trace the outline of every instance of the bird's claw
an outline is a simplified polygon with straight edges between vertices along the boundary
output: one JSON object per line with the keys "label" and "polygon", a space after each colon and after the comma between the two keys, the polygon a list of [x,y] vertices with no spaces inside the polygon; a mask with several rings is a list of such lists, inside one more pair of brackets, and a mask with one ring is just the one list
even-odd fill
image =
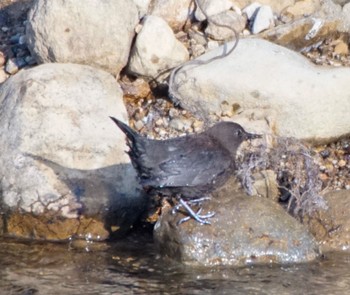
{"label": "bird's claw", "polygon": [[189,216],[183,218],[178,221],[178,225],[183,223],[191,219],[192,218],[196,220],[198,222],[202,224],[211,224],[210,221],[207,220],[215,215],[215,212],[206,214],[204,215],[200,215],[200,213],[202,210],[202,208],[201,208],[196,212],[195,213],[192,209],[183,199],[179,198],[179,202],[181,203],[174,207],[173,212],[174,214],[175,210],[177,210],[182,206],[186,209],[189,214]]}

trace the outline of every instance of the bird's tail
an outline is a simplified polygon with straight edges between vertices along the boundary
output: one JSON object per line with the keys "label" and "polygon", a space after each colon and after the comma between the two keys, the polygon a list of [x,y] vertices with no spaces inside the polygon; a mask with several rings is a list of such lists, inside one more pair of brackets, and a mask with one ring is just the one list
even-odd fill
{"label": "bird's tail", "polygon": [[123,132],[127,137],[127,138],[133,142],[135,141],[135,138],[139,135],[136,132],[127,125],[119,120],[113,117],[110,117],[114,122]]}

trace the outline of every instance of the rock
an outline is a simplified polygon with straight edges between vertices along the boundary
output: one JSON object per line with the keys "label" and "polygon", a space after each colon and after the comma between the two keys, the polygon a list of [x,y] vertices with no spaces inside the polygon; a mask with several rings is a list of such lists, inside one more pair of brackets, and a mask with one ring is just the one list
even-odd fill
{"label": "rock", "polygon": [[257,9],[253,22],[251,26],[251,31],[253,34],[257,34],[274,26],[274,18],[272,10],[270,6],[263,5]]}
{"label": "rock", "polygon": [[[246,19],[240,15],[235,12],[230,10],[231,11],[226,11],[219,14],[214,15],[209,19],[207,28],[205,29],[205,33],[210,37],[216,40],[226,40],[231,38],[235,36],[234,30],[239,33],[245,28],[246,24]],[[228,27],[233,28],[229,29]]]}
{"label": "rock", "polygon": [[0,66],[1,68],[4,64],[5,66],[6,61],[4,53],[0,51]]}
{"label": "rock", "polygon": [[243,193],[232,178],[226,185],[213,194],[212,199],[203,203],[203,213],[216,212],[215,216],[210,219],[211,225],[204,226],[193,220],[188,221],[178,226],[175,224],[184,216],[179,213],[174,214],[169,210],[162,214],[155,227],[154,236],[156,242],[162,253],[185,264],[195,266],[216,266],[220,265],[241,266],[249,264],[291,263],[311,261],[318,256],[318,247],[313,238],[301,224],[287,213],[276,203],[266,198],[250,197]]}
{"label": "rock", "polygon": [[253,194],[258,196],[268,198],[276,202],[278,202],[279,196],[279,187],[276,178],[276,174],[274,171],[270,170],[264,170],[266,171],[261,171],[254,174],[254,181],[253,186],[255,190]]}
{"label": "rock", "polygon": [[253,20],[258,10],[262,5],[261,4],[257,2],[253,2],[247,6],[242,10],[242,13],[246,15],[248,20]]}
{"label": "rock", "polygon": [[348,3],[344,5],[342,11],[341,24],[341,28],[340,26],[341,31],[348,32],[350,29],[350,3]]}
{"label": "rock", "polygon": [[134,80],[129,79],[127,76],[124,76],[122,80],[120,81],[119,82],[122,88],[124,96],[132,99],[133,100],[137,100],[142,99],[148,97],[151,93],[151,89],[149,85],[144,79],[140,78],[138,78]]}
{"label": "rock", "polygon": [[128,69],[132,74],[144,76],[150,78],[154,78],[163,71],[176,66],[188,60],[189,55],[184,45],[176,39],[171,29],[162,18],[155,16],[146,16],[144,19],[142,28],[136,39],[134,46],[132,50]]}
{"label": "rock", "polygon": [[4,82],[5,82],[8,77],[8,76],[4,70],[5,69],[0,68],[0,84]]}
{"label": "rock", "polygon": [[61,1],[37,0],[29,13],[26,31],[26,37],[29,50],[39,63],[55,62],[62,63],[76,63],[88,65],[103,69],[117,76],[120,71],[127,63],[131,44],[134,34],[134,29],[138,21],[138,11],[133,1],[115,0],[117,1],[104,1],[98,4],[93,0],[84,1],[84,5],[74,0]]}
{"label": "rock", "polygon": [[335,3],[343,6],[349,3],[350,1],[348,0],[331,0]]}
{"label": "rock", "polygon": [[0,159],[1,191],[0,202],[2,208],[9,208],[5,215],[8,235],[23,238],[31,238],[57,240],[66,239],[74,235],[83,236],[88,235],[94,240],[104,239],[110,234],[118,234],[127,231],[140,214],[144,202],[137,183],[136,174],[125,152],[126,148],[124,135],[114,127],[108,116],[113,115],[126,121],[127,115],[123,101],[123,93],[111,74],[86,66],[71,64],[46,64],[30,69],[21,71],[1,85],[0,94],[0,144],[2,152]]}
{"label": "rock", "polygon": [[5,68],[6,73],[8,73],[8,74],[12,75],[18,72],[19,70],[19,64],[18,66],[16,58],[9,58],[7,62]]}
{"label": "rock", "polygon": [[152,2],[152,7],[150,13],[152,15],[160,17],[165,20],[172,29],[176,32],[183,30],[187,23],[190,24],[192,17],[194,9],[194,1],[190,0],[156,0]]}
{"label": "rock", "polygon": [[148,15],[149,7],[151,0],[133,0],[139,12],[139,17],[140,19],[146,15],[147,13]]}
{"label": "rock", "polygon": [[195,11],[195,18],[199,21],[204,21],[206,18],[206,16],[210,17],[214,15],[219,14],[228,10],[233,7],[233,3],[229,0],[214,0],[216,1],[208,0],[197,0],[198,6]]}
{"label": "rock", "polygon": [[310,16],[311,17],[302,18],[294,21],[290,23],[284,25],[280,25],[272,29],[267,31],[260,34],[260,37],[264,38],[277,44],[285,46],[291,49],[298,50],[302,50],[302,49],[315,44],[318,42],[323,40],[329,36],[336,34],[338,30],[340,23],[340,19],[330,18],[317,18]]}
{"label": "rock", "polygon": [[349,48],[347,43],[342,40],[338,40],[338,41],[334,48],[334,53],[340,55],[348,55],[349,53]]}
{"label": "rock", "polygon": [[296,1],[294,5],[287,7],[282,12],[280,17],[283,18],[290,18],[293,20],[300,17],[304,17],[309,16],[313,14],[321,9],[321,4],[319,0],[304,0],[300,1]]}
{"label": "rock", "polygon": [[314,216],[305,220],[304,223],[308,225],[311,231],[321,246],[323,251],[336,251],[343,250],[350,251],[350,190],[341,190],[339,191],[332,191],[326,194],[324,197],[327,203],[328,209],[317,212]]}
{"label": "rock", "polygon": [[287,7],[294,5],[295,1],[296,0],[282,0],[278,1],[272,0],[260,0],[256,1],[252,0],[234,0],[235,4],[242,9],[255,2],[257,2],[262,5],[266,5],[271,7],[274,12],[278,14]]}
{"label": "rock", "polygon": [[[221,104],[225,101],[236,108],[239,115],[232,118],[236,121],[240,117],[244,117],[248,121],[259,121],[263,124],[267,123],[277,135],[285,137],[295,137],[299,139],[317,142],[327,142],[348,134],[350,129],[350,117],[346,115],[350,107],[350,101],[348,95],[350,88],[349,80],[350,74],[350,68],[333,68],[316,66],[301,55],[288,49],[260,39],[241,39],[233,54],[221,59],[217,59],[204,65],[192,67],[184,65],[183,70],[178,70],[169,89],[170,95],[184,108],[191,111],[198,116],[208,116],[212,114],[221,113]],[[198,59],[203,61],[223,54],[233,44],[232,42],[202,56]],[[267,76],[266,71],[270,68],[273,64],[274,66]]]}

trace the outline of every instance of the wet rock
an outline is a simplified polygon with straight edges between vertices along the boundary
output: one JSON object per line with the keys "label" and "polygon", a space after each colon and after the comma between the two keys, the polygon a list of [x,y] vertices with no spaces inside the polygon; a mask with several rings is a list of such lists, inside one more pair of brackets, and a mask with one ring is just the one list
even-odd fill
{"label": "wet rock", "polygon": [[151,78],[155,78],[160,73],[165,70],[176,66],[188,60],[189,55],[184,45],[176,39],[171,29],[162,18],[155,16],[148,16],[144,19],[142,28],[137,37],[134,46],[132,50],[128,69],[131,73]]}
{"label": "wet rock", "polygon": [[[142,210],[143,199],[140,194],[134,170],[127,155],[124,135],[110,126],[112,122],[107,116],[114,115],[126,121],[127,116],[122,97],[122,92],[112,75],[92,67],[73,64],[46,64],[27,70],[23,70],[10,78],[1,86],[0,93],[0,144],[2,151],[0,158],[1,189],[0,204],[1,208],[7,208],[6,214],[7,234],[18,237],[48,239],[65,239],[71,235],[91,234],[93,239],[103,239],[107,236],[106,232],[117,235],[129,229]],[[85,221],[89,218],[93,218],[95,226]]]}
{"label": "wet rock", "polygon": [[190,0],[155,0],[152,4],[150,14],[156,16],[160,17],[165,20],[172,29],[176,32],[180,31],[191,21],[194,9],[194,1]]}
{"label": "wet rock", "polygon": [[324,251],[345,250],[350,252],[350,190],[341,190],[337,191],[332,191],[326,194],[324,197],[327,203],[328,208],[324,210],[315,213],[313,217],[306,219],[304,223],[306,223]]}
{"label": "wet rock", "polygon": [[3,233],[7,236],[19,238],[26,238],[38,240],[47,240],[54,241],[67,240],[73,238],[77,239],[101,241],[107,239],[109,236],[109,232],[105,229],[105,225],[102,219],[81,216],[78,218],[62,218],[61,216],[54,214],[47,214],[36,215],[27,213],[11,212],[6,219],[6,231]]}
{"label": "wet rock", "polygon": [[318,256],[318,247],[313,238],[302,225],[283,210],[278,204],[265,198],[250,197],[242,193],[235,180],[231,179],[226,185],[213,194],[212,200],[203,203],[203,212],[215,211],[216,215],[210,219],[212,225],[202,225],[192,220],[177,226],[176,222],[184,216],[179,213],[173,215],[170,210],[162,214],[156,225],[154,235],[157,243],[162,253],[187,265],[201,265],[205,266],[226,265],[242,266],[247,264],[290,263],[311,261]]}
{"label": "wet rock", "polygon": [[195,14],[195,18],[200,21],[204,21],[206,18],[206,16],[210,17],[217,14],[227,11],[233,6],[232,2],[229,0],[218,0],[214,1],[208,0],[197,0],[198,4],[198,6],[196,9]]}
{"label": "wet rock", "polygon": [[207,29],[206,27],[205,33],[210,37],[216,40],[226,40],[232,38],[235,34],[233,30],[237,32],[242,32],[246,25],[246,19],[242,16],[233,11],[229,10],[231,11],[226,11],[219,14],[214,15],[209,19]]}
{"label": "wet rock", "polygon": [[251,27],[251,33],[256,34],[268,29],[274,26],[274,18],[272,10],[270,6],[262,5],[264,6],[259,7],[256,12]]}
{"label": "wet rock", "polygon": [[[178,70],[170,89],[171,96],[176,98],[183,107],[202,117],[212,113],[221,113],[221,104],[225,101],[230,105],[234,105],[240,117],[245,117],[247,121],[259,121],[263,124],[267,123],[277,135],[318,142],[329,141],[348,134],[350,129],[350,117],[346,115],[350,105],[348,95],[350,88],[348,81],[350,73],[350,68],[329,68],[316,66],[301,55],[288,49],[260,39],[241,39],[233,54],[196,67],[184,67],[183,70]],[[196,60],[206,60],[221,55],[227,50],[224,45],[217,49],[204,55]],[[273,63],[273,68],[266,76],[266,70],[270,68]],[[233,44],[229,43],[228,48]]]}
{"label": "wet rock", "polygon": [[133,1],[126,1],[122,0],[101,2],[100,4],[96,5],[95,1],[84,1],[84,5],[74,0],[60,1],[38,0],[35,3],[29,14],[26,32],[28,47],[38,63],[56,62],[67,63],[76,63],[90,65],[103,69],[117,76],[121,69],[126,65],[132,40],[134,35],[134,29],[138,21],[138,11]]}

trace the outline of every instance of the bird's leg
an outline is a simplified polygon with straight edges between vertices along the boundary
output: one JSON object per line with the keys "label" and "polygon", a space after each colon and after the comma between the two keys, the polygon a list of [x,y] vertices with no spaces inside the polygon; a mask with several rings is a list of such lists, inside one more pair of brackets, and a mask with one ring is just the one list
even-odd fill
{"label": "bird's leg", "polygon": [[[207,196],[205,197],[203,197],[195,199],[190,200],[186,202],[188,204],[186,205],[191,205],[203,202],[204,201],[210,200],[211,198]],[[183,205],[180,203],[175,206],[174,207],[172,210],[172,214],[175,214]],[[199,214],[199,210],[198,212],[195,214]]]}
{"label": "bird's leg", "polygon": [[[189,217],[191,217],[195,219],[197,221],[202,224],[211,224],[207,219],[212,217],[216,214],[214,213],[209,213],[205,215],[199,215],[199,213],[201,212],[201,208],[197,213],[193,211],[191,207],[180,197],[178,198],[181,205],[186,209],[190,216]],[[186,218],[180,220],[178,224],[180,224],[190,219],[187,217],[184,217]]]}

